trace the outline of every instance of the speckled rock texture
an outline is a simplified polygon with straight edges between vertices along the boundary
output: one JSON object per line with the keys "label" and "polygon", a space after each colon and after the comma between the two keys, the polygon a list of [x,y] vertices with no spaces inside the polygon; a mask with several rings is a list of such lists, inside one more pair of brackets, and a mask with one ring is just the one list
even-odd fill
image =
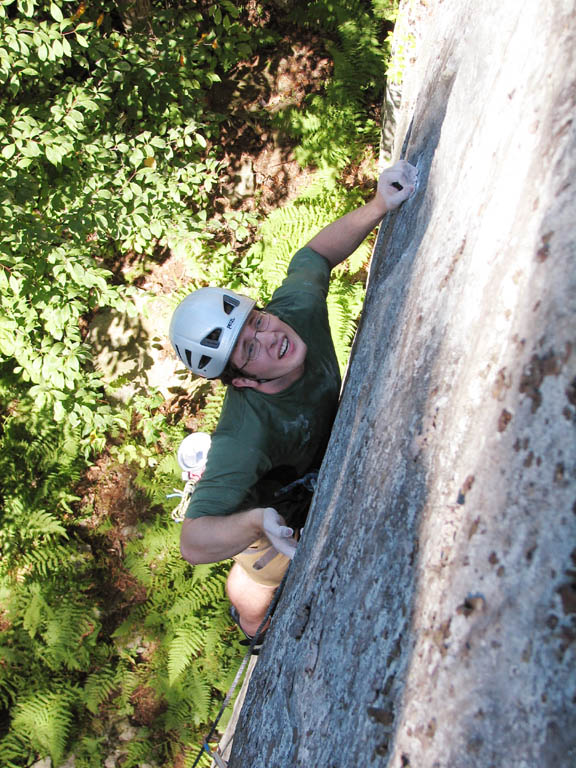
{"label": "speckled rock texture", "polygon": [[420,20],[397,123],[395,157],[404,156],[421,169],[416,195],[383,225],[372,264],[367,300],[313,509],[242,709],[229,768],[337,768],[378,765],[393,768],[565,768],[576,765],[576,199],[576,3],[572,0],[506,2],[499,0],[436,0],[405,5],[404,13],[419,10]]}

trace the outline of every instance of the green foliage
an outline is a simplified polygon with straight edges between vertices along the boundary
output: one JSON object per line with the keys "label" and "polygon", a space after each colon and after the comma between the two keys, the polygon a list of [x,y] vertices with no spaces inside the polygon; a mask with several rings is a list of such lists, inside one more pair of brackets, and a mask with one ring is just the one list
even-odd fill
{"label": "green foliage", "polygon": [[217,425],[226,392],[226,387],[219,382],[208,396],[203,411],[202,430],[209,433],[214,430]]}
{"label": "green foliage", "polygon": [[120,683],[117,669],[112,664],[108,664],[104,668],[98,669],[91,673],[86,680],[84,687],[82,699],[85,706],[92,714],[96,715],[102,703],[109,699]]}
{"label": "green foliage", "polygon": [[205,108],[204,94],[219,77],[216,69],[224,70],[249,53],[256,39],[238,19],[239,9],[230,2],[168,14],[159,12],[151,19],[156,35],[127,35],[118,23],[118,5],[107,1],[83,14],[67,3],[25,1],[20,3],[4,2],[0,8],[0,83],[6,95],[0,106],[0,289],[4,308],[0,322],[0,363],[18,386],[19,394],[50,418],[80,427],[84,437],[93,436],[89,445],[103,448],[102,435],[110,424],[111,413],[100,407],[101,389],[98,377],[89,370],[89,350],[83,341],[79,323],[84,314],[104,305],[130,312],[129,292],[114,284],[103,264],[116,251],[134,250],[151,255],[158,244],[181,231],[205,238],[206,209],[220,165],[208,141],[217,134],[219,117]]}
{"label": "green foliage", "polygon": [[141,538],[131,543],[127,549],[126,565],[148,589],[148,598],[142,610],[145,615],[143,624],[139,615],[133,615],[117,629],[116,637],[129,638],[135,630],[143,626],[157,645],[152,666],[154,673],[154,689],[166,705],[166,711],[159,718],[166,729],[184,731],[207,722],[219,700],[216,692],[225,693],[235,671],[239,653],[238,639],[228,615],[224,595],[224,587],[227,565],[220,563],[196,566],[192,569],[179,555],[178,542],[180,530],[166,514],[147,527]]}
{"label": "green foliage", "polygon": [[302,165],[341,170],[347,165],[358,160],[366,143],[378,144],[380,126],[368,108],[382,99],[389,48],[389,39],[383,40],[383,30],[389,31],[396,16],[398,0],[343,0],[339,2],[327,2],[323,0],[311,0],[295,6],[291,14],[292,19],[323,36],[334,65],[333,77],[327,82],[323,93],[311,95],[306,99],[304,109],[295,106],[278,114],[277,124],[297,140],[296,157]]}
{"label": "green foliage", "polygon": [[[157,734],[170,731],[177,743],[197,744],[199,728],[213,717],[235,671],[240,651],[224,599],[225,563],[191,567],[178,554],[179,527],[171,521],[165,490],[178,481],[167,460],[159,474],[147,465],[140,473],[139,484],[150,498],[163,498],[163,505],[150,523],[139,525],[139,535],[126,544],[123,566],[144,590],[144,602],[134,602],[112,634],[104,634],[103,618],[110,609],[106,597],[93,590],[99,567],[94,555],[99,528],[88,547],[67,516],[30,511],[19,541],[11,547],[11,559],[4,564],[0,576],[0,593],[3,609],[0,618],[5,628],[0,638],[0,703],[10,714],[10,732],[0,735],[0,763],[17,767],[32,762],[34,754],[49,754],[56,765],[64,757],[74,721],[84,720],[86,731],[78,737],[77,766],[101,765],[104,758],[98,734],[105,711],[112,707],[115,718],[134,715],[141,686],[148,686],[158,709],[153,737],[140,727],[134,742],[127,749],[126,764],[138,765],[145,755],[164,764],[173,757],[168,742]],[[26,557],[28,546],[39,553],[36,558]],[[2,534],[15,536],[11,525]],[[51,550],[58,551],[58,559],[49,557]],[[52,499],[57,499],[58,486],[54,486]],[[22,492],[15,483],[11,493]]]}
{"label": "green foliage", "polygon": [[28,698],[18,702],[14,710],[12,722],[12,727],[14,735],[28,740],[33,748],[42,753],[48,753],[56,765],[60,763],[65,753],[67,740],[73,717],[72,706],[76,697],[73,691],[61,691],[57,693],[49,691],[37,691]]}
{"label": "green foliage", "polygon": [[83,463],[79,455],[79,443],[77,432],[67,424],[61,425],[46,424],[42,436],[35,436],[24,417],[13,416],[5,419],[0,437],[0,471],[3,477],[3,496],[2,505],[3,525],[0,531],[0,547],[3,553],[3,566],[9,572],[15,569],[31,578],[45,577],[53,570],[69,571],[79,566],[82,558],[70,545],[66,527],[62,522],[62,515],[67,513],[69,506],[76,498],[70,489],[80,476]]}
{"label": "green foliage", "polygon": [[[193,285],[217,282],[245,291],[265,304],[282,278],[291,255],[323,226],[361,202],[361,195],[343,185],[341,171],[359,160],[366,143],[376,141],[377,126],[369,110],[382,87],[384,26],[393,6],[386,0],[320,0],[296,4],[289,23],[325,36],[335,72],[323,93],[307,100],[303,111],[285,110],[276,126],[295,141],[298,160],[319,169],[302,195],[264,220],[239,209],[214,217],[212,207],[222,163],[220,128],[224,117],[211,109],[211,87],[242,59],[265,54],[276,38],[269,28],[252,23],[242,3],[153,3],[145,23],[139,24],[122,3],[104,0],[94,6],[71,0],[0,0],[0,292],[0,473],[3,479],[0,506],[0,765],[21,768],[49,755],[56,766],[73,750],[77,768],[100,768],[107,756],[108,734],[123,720],[135,727],[135,737],[123,748],[122,765],[192,765],[202,730],[215,713],[236,672],[241,652],[223,593],[227,563],[191,567],[179,556],[179,527],[172,522],[166,493],[182,481],[173,455],[185,428],[171,419],[159,394],[135,397],[125,406],[111,405],[85,336],[91,314],[106,306],[132,313],[131,290],[117,264],[127,252],[151,259],[163,247],[183,248],[189,256]],[[365,244],[334,275],[328,303],[339,361],[344,366],[363,296],[363,268],[370,255]],[[216,426],[225,390],[216,385],[208,394],[199,422],[209,432]],[[86,495],[88,470],[109,490],[108,509],[93,486]],[[114,497],[114,475],[133,478],[129,491]],[[140,517],[124,517],[137,496]],[[260,243],[248,245],[256,226]]]}

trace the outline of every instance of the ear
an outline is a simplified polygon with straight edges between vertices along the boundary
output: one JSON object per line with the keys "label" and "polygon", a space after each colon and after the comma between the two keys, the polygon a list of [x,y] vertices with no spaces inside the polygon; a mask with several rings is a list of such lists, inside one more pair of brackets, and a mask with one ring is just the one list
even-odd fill
{"label": "ear", "polygon": [[245,377],[236,377],[232,379],[232,385],[237,388],[249,388],[260,389],[262,386],[258,380],[253,379]]}

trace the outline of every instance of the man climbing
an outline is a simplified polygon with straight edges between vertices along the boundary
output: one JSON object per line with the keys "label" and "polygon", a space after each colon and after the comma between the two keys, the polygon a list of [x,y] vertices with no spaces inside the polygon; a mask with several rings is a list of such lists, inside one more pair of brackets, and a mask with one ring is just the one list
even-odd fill
{"label": "man climbing", "polygon": [[170,338],[180,361],[195,373],[206,378],[221,378],[229,387],[208,456],[206,469],[192,496],[181,531],[181,553],[192,565],[235,558],[226,586],[235,617],[244,633],[251,639],[262,622],[274,593],[296,549],[294,530],[302,521],[292,522],[289,503],[280,515],[269,491],[320,466],[339,402],[340,376],[329,327],[326,300],[331,269],[349,256],[389,211],[394,210],[412,194],[417,180],[417,169],[403,160],[381,173],[376,194],[371,201],[327,226],[293,257],[285,279],[265,310],[259,310],[251,299],[222,288],[203,288],[187,296],[175,310],[170,327]]}

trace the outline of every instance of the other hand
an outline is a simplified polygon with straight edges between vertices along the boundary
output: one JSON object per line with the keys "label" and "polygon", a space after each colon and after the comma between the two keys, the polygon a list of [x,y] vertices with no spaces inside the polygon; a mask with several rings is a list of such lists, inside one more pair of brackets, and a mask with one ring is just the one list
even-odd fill
{"label": "other hand", "polygon": [[281,515],[273,508],[263,508],[262,524],[263,530],[265,535],[276,550],[292,559],[296,551],[297,543],[294,537],[294,532],[292,528],[286,526],[285,521]]}
{"label": "other hand", "polygon": [[394,210],[414,192],[418,175],[418,171],[416,167],[404,160],[400,160],[394,165],[384,170],[379,178],[377,187],[380,198],[384,201],[387,211]]}

